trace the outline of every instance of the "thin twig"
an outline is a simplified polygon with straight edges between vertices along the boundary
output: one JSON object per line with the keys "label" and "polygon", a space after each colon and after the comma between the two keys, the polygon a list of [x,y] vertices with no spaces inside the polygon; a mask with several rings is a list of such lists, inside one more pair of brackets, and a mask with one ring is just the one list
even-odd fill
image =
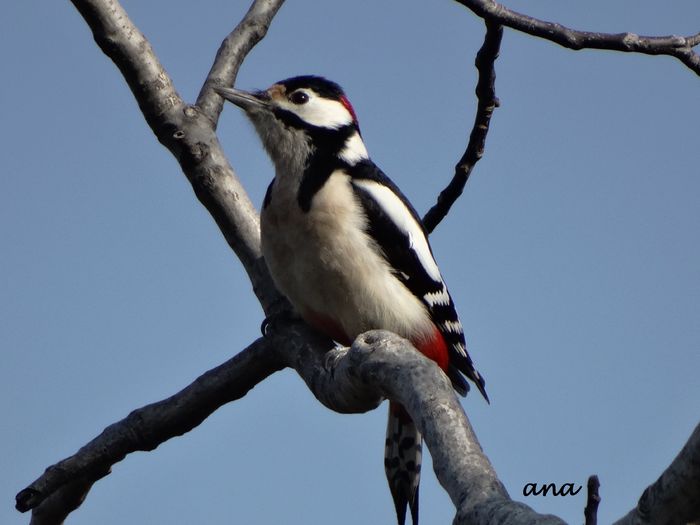
{"label": "thin twig", "polygon": [[599,504],[601,500],[599,493],[600,484],[597,475],[593,475],[588,478],[587,487],[587,503],[584,511],[585,525],[597,525],[597,513]]}
{"label": "thin twig", "polygon": [[212,87],[221,86],[231,86],[234,82],[242,62],[255,45],[264,38],[274,17],[284,2],[284,0],[261,0],[253,3],[245,16],[232,32],[224,39],[217,53],[216,57],[199,94],[196,104],[206,116],[216,123],[223,108],[223,99],[213,91]]}
{"label": "thin twig", "polygon": [[111,425],[72,456],[50,467],[36,480],[16,495],[16,509],[22,512],[37,508],[37,515],[49,513],[41,505],[44,501],[62,491],[62,495],[51,502],[52,515],[64,514],[64,518],[81,503],[93,483],[108,474],[113,465],[134,451],[150,451],[171,438],[182,435],[196,427],[213,412],[225,404],[243,397],[255,386],[270,375],[287,366],[281,355],[271,346],[268,339],[261,338],[223,364],[205,373],[181,391],[166,399],[135,410],[122,420]]}
{"label": "thin twig", "polygon": [[83,502],[87,496],[93,484],[103,477],[110,473],[109,469],[102,471],[94,471],[81,476],[77,475],[68,481],[53,492],[34,509],[31,515],[30,525],[52,525],[63,524],[69,514],[78,508]]}
{"label": "thin twig", "polygon": [[700,56],[691,49],[700,43],[700,33],[685,37],[673,35],[665,36],[642,36],[629,32],[613,34],[575,30],[557,23],[540,20],[511,10],[492,0],[456,0],[480,17],[525,33],[554,42],[564,47],[575,50],[588,49],[595,49],[637,53],[652,55],[668,55],[676,58],[698,75],[700,75]]}
{"label": "thin twig", "polygon": [[449,185],[441,192],[435,205],[428,211],[423,219],[424,226],[429,234],[443,220],[456,200],[461,195],[473,168],[483,155],[487,135],[492,114],[499,103],[495,93],[495,61],[498,57],[503,30],[501,25],[486,20],[486,32],[483,44],[476,56],[475,65],[479,73],[479,77],[476,89],[478,104],[475,120],[465,152],[455,167],[455,173]]}

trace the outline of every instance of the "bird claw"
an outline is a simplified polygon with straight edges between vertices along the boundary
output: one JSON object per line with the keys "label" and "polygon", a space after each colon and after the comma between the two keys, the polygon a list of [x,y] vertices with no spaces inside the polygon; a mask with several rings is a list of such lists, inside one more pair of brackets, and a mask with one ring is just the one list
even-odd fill
{"label": "bird claw", "polygon": [[298,313],[292,310],[287,309],[271,314],[262,321],[260,328],[262,336],[267,336],[276,330],[276,325],[283,323],[301,322],[301,318]]}

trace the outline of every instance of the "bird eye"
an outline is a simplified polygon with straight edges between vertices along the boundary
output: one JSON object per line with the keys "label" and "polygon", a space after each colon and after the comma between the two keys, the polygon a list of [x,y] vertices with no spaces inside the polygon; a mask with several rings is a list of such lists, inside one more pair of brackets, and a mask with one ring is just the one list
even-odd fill
{"label": "bird eye", "polygon": [[302,91],[295,91],[290,95],[289,100],[293,103],[297,105],[301,105],[306,103],[309,99],[308,94]]}

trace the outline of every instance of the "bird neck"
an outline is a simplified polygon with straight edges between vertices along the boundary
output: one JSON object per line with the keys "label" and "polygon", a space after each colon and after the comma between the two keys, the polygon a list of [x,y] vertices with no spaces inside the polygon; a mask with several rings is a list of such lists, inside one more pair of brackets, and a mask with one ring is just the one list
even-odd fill
{"label": "bird neck", "polygon": [[293,192],[302,211],[309,211],[313,197],[320,190],[331,175],[337,170],[350,170],[357,163],[368,159],[367,151],[357,129],[353,124],[337,129],[313,128],[302,130],[291,128],[279,128],[272,133],[264,133],[265,130],[258,129],[268,152],[275,165],[277,190],[289,194]]}

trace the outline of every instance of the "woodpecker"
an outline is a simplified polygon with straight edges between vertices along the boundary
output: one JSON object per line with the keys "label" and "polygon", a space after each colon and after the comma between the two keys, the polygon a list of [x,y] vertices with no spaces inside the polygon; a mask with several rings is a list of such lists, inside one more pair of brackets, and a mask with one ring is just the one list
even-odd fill
{"label": "woodpecker", "polygon": [[[221,96],[243,109],[252,122],[275,167],[275,175],[266,192],[261,213],[261,241],[263,255],[274,282],[306,322],[346,346],[360,334],[371,329],[387,329],[409,340],[418,350],[438,364],[462,396],[470,389],[465,377],[473,381],[486,400],[485,383],[467,353],[462,325],[436,262],[419,216],[397,186],[372,162],[363,141],[355,112],[340,85],[319,76],[299,76],[275,83],[268,90],[252,92],[226,88],[215,88]],[[408,505],[414,525],[418,524],[418,490],[420,475],[422,438],[403,406],[390,402],[385,451],[385,469],[400,525],[404,525]]]}

